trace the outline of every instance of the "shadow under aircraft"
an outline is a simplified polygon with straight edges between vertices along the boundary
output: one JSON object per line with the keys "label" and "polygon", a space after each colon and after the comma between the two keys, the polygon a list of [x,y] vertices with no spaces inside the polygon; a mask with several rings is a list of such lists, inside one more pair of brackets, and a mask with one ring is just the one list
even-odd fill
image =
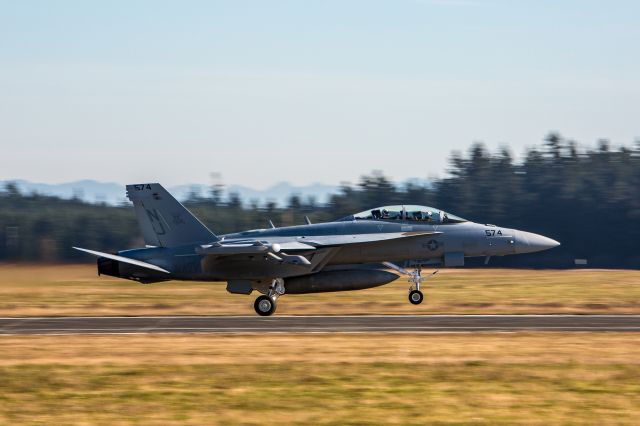
{"label": "shadow under aircraft", "polygon": [[487,224],[475,223],[432,207],[413,205],[397,205],[374,208],[330,222],[313,224],[306,218],[306,225],[251,230],[224,235],[215,235],[158,183],[127,185],[127,196],[132,202],[147,247],[120,251],[114,254],[73,247],[97,257],[98,273],[148,283],[171,280],[226,281],[228,292],[247,295],[255,291],[260,293],[253,306],[259,315],[268,316],[275,312],[278,299],[283,295],[356,290],[385,285],[404,275],[409,277],[409,302],[416,305],[424,301],[420,283],[437,273],[422,276],[422,267],[449,267],[464,266],[465,257],[489,257],[541,251],[558,246],[558,241],[534,233]]}

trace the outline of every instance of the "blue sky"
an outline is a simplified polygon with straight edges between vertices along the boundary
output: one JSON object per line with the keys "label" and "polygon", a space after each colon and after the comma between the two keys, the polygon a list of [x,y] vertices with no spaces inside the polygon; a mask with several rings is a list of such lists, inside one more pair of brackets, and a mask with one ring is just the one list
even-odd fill
{"label": "blue sky", "polygon": [[443,175],[451,150],[464,150],[474,141],[484,141],[492,150],[507,144],[517,156],[552,129],[588,145],[607,137],[615,144],[630,144],[640,136],[640,1],[559,1],[440,0],[374,1],[107,1],[0,1],[0,179],[20,178],[53,183],[85,178],[126,183],[156,180],[171,185],[194,182],[208,183],[212,172],[220,173],[224,182],[262,188],[284,179],[297,184],[355,182],[360,175],[379,168],[395,179]]}

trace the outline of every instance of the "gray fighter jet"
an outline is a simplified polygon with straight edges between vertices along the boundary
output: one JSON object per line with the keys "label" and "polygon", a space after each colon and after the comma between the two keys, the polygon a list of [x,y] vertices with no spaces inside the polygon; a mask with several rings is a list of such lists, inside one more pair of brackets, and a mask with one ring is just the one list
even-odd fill
{"label": "gray fighter jet", "polygon": [[227,292],[249,295],[255,290],[262,294],[255,300],[254,307],[259,316],[273,315],[279,297],[285,294],[297,294],[365,289],[386,284],[404,275],[410,277],[409,302],[416,305],[422,303],[421,283],[434,274],[423,277],[420,270],[426,266],[463,267],[465,257],[486,257],[535,252],[559,246],[557,241],[537,234],[488,224],[474,223],[435,208],[415,205],[398,205],[373,208],[332,222],[313,224],[307,219],[305,225],[251,230],[219,236],[214,234],[158,183],[127,185],[127,196],[132,202],[146,244],[145,248],[120,251],[114,254],[73,247],[97,257],[98,273],[148,283],[172,280],[227,281]]}

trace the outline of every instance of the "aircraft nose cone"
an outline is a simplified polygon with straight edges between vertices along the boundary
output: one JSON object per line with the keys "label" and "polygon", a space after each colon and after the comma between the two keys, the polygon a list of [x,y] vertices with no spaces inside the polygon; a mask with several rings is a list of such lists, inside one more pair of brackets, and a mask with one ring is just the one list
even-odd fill
{"label": "aircraft nose cone", "polygon": [[559,242],[550,238],[537,234],[524,231],[516,231],[515,248],[515,252],[516,254],[537,252],[553,248],[559,246]]}

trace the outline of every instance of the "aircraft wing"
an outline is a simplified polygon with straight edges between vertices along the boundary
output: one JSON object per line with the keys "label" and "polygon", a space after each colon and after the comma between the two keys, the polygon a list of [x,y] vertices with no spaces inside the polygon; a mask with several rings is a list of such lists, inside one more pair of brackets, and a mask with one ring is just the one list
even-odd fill
{"label": "aircraft wing", "polygon": [[442,232],[399,232],[394,233],[349,234],[345,235],[304,236],[296,237],[297,241],[278,241],[277,237],[269,241],[250,240],[218,241],[202,245],[196,248],[196,253],[205,255],[224,256],[277,253],[284,251],[311,251],[321,247],[334,247],[343,245],[384,241],[415,237],[437,235]]}
{"label": "aircraft wing", "polygon": [[170,274],[170,272],[164,269],[152,264],[134,259],[102,252],[87,249],[76,247],[71,247],[74,249],[85,252],[92,255],[106,258],[133,265],[140,267],[157,271],[165,273]]}
{"label": "aircraft wing", "polygon": [[196,247],[196,253],[208,256],[216,257],[242,255],[263,255],[280,262],[288,264],[308,267],[313,264],[304,256],[287,254],[282,250],[293,251],[316,251],[314,246],[294,241],[277,242],[271,243],[254,240],[237,240],[225,243],[222,241],[218,241]]}
{"label": "aircraft wing", "polygon": [[416,237],[423,236],[431,236],[441,234],[441,232],[401,232],[397,233],[379,233],[365,234],[343,235],[314,236],[308,237],[302,237],[305,244],[315,245],[316,247],[337,246],[352,244],[376,242],[393,240]]}
{"label": "aircraft wing", "polygon": [[270,252],[277,253],[282,250],[293,251],[301,251],[315,250],[315,246],[295,241],[276,242],[272,243],[254,240],[243,240],[241,241],[234,241],[226,243],[222,242],[215,242],[208,244],[202,245],[196,248],[197,254],[216,255],[228,255],[258,254]]}
{"label": "aircraft wing", "polygon": [[[213,258],[220,257],[229,257],[247,255],[260,255],[285,264],[310,268],[317,268],[326,263],[337,248],[344,245],[369,243],[441,234],[441,232],[400,232],[396,233],[381,233],[346,235],[301,236],[292,241],[290,237],[283,241],[278,241],[277,236],[270,241],[246,240],[218,241],[196,247],[196,253]],[[288,254],[297,252],[302,254]],[[313,254],[318,252],[318,256]]]}

